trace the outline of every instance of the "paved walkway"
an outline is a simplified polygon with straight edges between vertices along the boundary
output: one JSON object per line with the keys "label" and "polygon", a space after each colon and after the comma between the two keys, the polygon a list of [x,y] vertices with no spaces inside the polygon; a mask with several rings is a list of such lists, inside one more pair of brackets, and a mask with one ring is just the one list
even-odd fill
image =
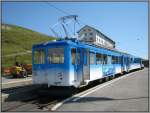
{"label": "paved walkway", "polygon": [[1,77],[2,89],[7,88],[9,88],[14,87],[27,85],[32,84],[32,77],[30,74],[29,77],[25,78],[18,78],[6,77],[8,78],[4,77]]}
{"label": "paved walkway", "polygon": [[103,85],[105,84],[105,87],[100,88],[96,88],[98,89],[94,91],[94,90],[90,93],[84,94],[79,97],[76,97],[66,102],[55,111],[148,111],[148,98],[149,100],[148,93],[148,69],[144,69],[136,72],[131,73],[129,76],[127,75],[122,76],[122,78],[113,82],[108,85],[107,86],[108,83],[101,84]]}

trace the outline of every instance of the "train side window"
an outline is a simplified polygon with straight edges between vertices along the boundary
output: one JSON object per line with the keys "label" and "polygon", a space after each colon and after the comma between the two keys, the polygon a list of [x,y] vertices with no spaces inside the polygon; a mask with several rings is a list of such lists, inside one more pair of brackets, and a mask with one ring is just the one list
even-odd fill
{"label": "train side window", "polygon": [[116,59],[115,56],[112,56],[112,64],[115,64],[116,63]]}
{"label": "train side window", "polygon": [[45,62],[45,50],[43,49],[38,49],[40,50],[35,50],[34,53],[34,64],[44,64]]}
{"label": "train side window", "polygon": [[133,62],[134,64],[135,60],[133,57]]}
{"label": "train side window", "polygon": [[130,63],[132,63],[132,58],[130,58]]}
{"label": "train side window", "polygon": [[76,56],[75,57],[76,53],[76,49],[74,48],[72,49],[71,50],[71,60],[72,64],[75,64],[75,60]]}
{"label": "train side window", "polygon": [[134,61],[134,63],[140,63],[140,59],[139,58],[135,58]]}
{"label": "train side window", "polygon": [[120,65],[122,62],[122,57],[120,55],[119,60],[120,58]]}
{"label": "train side window", "polygon": [[118,56],[118,64],[122,63],[121,62],[120,56]]}
{"label": "train side window", "polygon": [[139,59],[136,59],[136,63],[139,63]]}
{"label": "train side window", "polygon": [[118,64],[118,56],[115,56],[115,64]]}
{"label": "train side window", "polygon": [[112,64],[112,56],[108,55],[107,58],[107,64]]}
{"label": "train side window", "polygon": [[94,59],[95,61],[95,55],[92,51],[90,54],[90,64],[94,64],[95,63]]}
{"label": "train side window", "polygon": [[127,62],[125,57],[124,59],[124,63],[126,63]]}
{"label": "train side window", "polygon": [[128,58],[129,63],[131,63],[131,58]]}
{"label": "train side window", "polygon": [[103,56],[103,64],[107,64],[107,55],[105,53]]}
{"label": "train side window", "polygon": [[140,63],[140,59],[138,58],[136,63]]}
{"label": "train side window", "polygon": [[118,56],[115,56],[115,64],[118,64]]}
{"label": "train side window", "polygon": [[138,63],[138,59],[136,57],[134,60],[134,63]]}
{"label": "train side window", "polygon": [[64,48],[49,48],[48,51],[48,63],[51,64],[60,64],[64,63]]}
{"label": "train side window", "polygon": [[135,63],[138,63],[139,62],[137,58],[135,58]]}
{"label": "train side window", "polygon": [[116,64],[119,64],[120,63],[119,56],[116,56]]}
{"label": "train side window", "polygon": [[127,56],[126,62],[127,60],[127,64],[129,64],[129,58]]}
{"label": "train side window", "polygon": [[119,56],[119,64],[121,64],[121,56]]}
{"label": "train side window", "polygon": [[102,54],[98,53],[96,53],[96,64],[103,64],[103,58]]}

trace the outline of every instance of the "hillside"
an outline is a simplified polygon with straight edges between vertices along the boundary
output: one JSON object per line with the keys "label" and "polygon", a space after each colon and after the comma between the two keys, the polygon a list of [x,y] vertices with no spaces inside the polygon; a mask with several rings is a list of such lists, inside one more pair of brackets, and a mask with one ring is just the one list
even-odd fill
{"label": "hillside", "polygon": [[46,35],[34,31],[29,29],[13,25],[3,24],[2,23],[1,30],[1,42],[2,46],[1,50],[2,56],[2,67],[7,67],[13,65],[15,61],[18,61],[24,63],[31,63],[31,53],[23,55],[14,55],[17,54],[25,52],[30,51],[31,51],[33,43],[34,44],[48,41],[56,39],[54,37],[50,37]]}

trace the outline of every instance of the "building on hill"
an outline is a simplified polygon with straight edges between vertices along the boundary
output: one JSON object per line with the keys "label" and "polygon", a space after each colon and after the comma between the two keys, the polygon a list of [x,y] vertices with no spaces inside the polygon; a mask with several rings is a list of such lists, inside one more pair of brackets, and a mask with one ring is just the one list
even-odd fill
{"label": "building on hill", "polygon": [[78,40],[91,43],[93,44],[97,44],[96,45],[108,48],[115,48],[115,42],[102,33],[98,30],[90,26],[86,25],[80,29],[77,33],[78,33]]}

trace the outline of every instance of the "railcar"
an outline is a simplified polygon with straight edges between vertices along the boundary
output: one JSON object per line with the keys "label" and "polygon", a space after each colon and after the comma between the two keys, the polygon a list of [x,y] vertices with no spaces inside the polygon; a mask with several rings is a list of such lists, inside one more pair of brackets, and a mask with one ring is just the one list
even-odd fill
{"label": "railcar", "polygon": [[48,87],[53,86],[68,86],[68,87],[72,86],[76,88],[77,88],[83,85],[86,85],[91,82],[95,80],[96,80],[117,74],[125,72],[128,72],[134,69],[142,68],[142,59],[131,55],[129,54],[114,50],[106,49],[107,48],[97,47],[96,45],[84,43],[77,40],[61,40],[57,41],[49,42],[33,45],[32,50],[32,62],[33,66],[32,70],[33,84],[46,84]]}

